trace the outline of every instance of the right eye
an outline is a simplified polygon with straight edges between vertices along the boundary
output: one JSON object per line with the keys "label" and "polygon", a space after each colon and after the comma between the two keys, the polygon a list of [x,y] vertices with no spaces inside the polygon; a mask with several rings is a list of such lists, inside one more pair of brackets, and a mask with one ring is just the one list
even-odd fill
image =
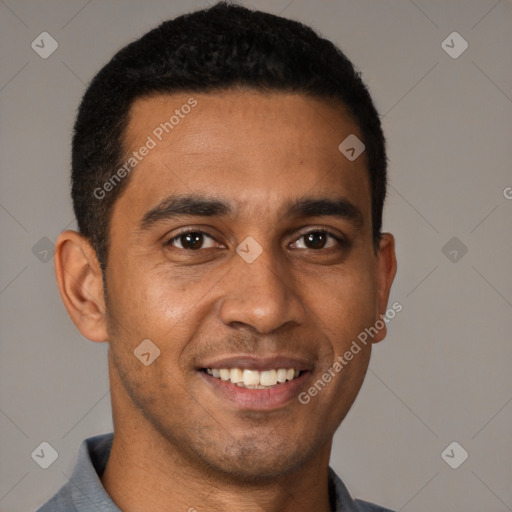
{"label": "right eye", "polygon": [[175,248],[190,251],[196,251],[203,248],[211,248],[215,246],[213,245],[206,247],[204,246],[205,238],[209,239],[213,242],[214,238],[202,231],[194,230],[188,230],[180,233],[167,241],[166,244],[171,246]]}

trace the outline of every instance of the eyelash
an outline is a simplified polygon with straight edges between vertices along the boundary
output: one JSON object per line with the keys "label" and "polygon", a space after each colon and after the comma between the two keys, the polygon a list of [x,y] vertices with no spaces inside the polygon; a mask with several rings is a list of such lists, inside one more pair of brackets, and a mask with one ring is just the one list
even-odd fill
{"label": "eyelash", "polygon": [[[188,229],[179,233],[165,243],[166,246],[171,246],[175,249],[190,252],[199,252],[203,248],[194,250],[190,249],[186,249],[172,246],[172,243],[177,240],[181,237],[190,233],[202,234],[211,239],[215,241],[215,238],[204,231],[197,229]],[[310,234],[315,233],[323,233],[328,235],[332,238],[335,239],[338,244],[340,249],[348,246],[348,242],[344,239],[335,234],[329,230],[322,228],[323,229],[317,228],[319,229],[312,229],[308,231],[301,234],[296,240],[296,241]],[[335,249],[334,247],[330,247],[326,248],[318,249],[313,249],[305,248],[308,250],[316,252],[325,251],[329,251]]]}

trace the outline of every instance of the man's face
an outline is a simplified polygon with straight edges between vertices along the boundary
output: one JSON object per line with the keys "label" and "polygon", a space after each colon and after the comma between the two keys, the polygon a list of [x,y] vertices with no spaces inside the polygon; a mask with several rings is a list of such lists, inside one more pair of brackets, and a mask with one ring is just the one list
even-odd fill
{"label": "man's face", "polygon": [[[370,357],[369,343],[305,405],[297,398],[325,374],[365,328],[373,325],[385,308],[378,292],[378,260],[372,242],[369,180],[364,153],[351,163],[337,148],[350,133],[362,138],[360,131],[340,106],[294,94],[240,91],[221,94],[193,94],[196,103],[168,133],[154,130],[190,99],[190,94],[163,95],[139,100],[134,103],[126,136],[129,155],[148,142],[148,135],[156,143],[132,171],[129,184],[115,204],[111,221],[109,258],[106,276],[112,372],[122,381],[113,392],[113,401],[133,404],[117,411],[116,425],[142,424],[148,436],[167,440],[169,451],[224,474],[247,479],[284,474],[320,453],[328,454],[333,434],[351,406],[361,386]],[[146,367],[133,353],[145,338],[161,350],[159,357]],[[245,374],[246,382],[258,382],[256,369],[265,388],[250,389],[215,376],[220,369],[236,381]],[[200,207],[190,201],[177,206],[176,198],[185,196],[226,204]],[[294,379],[274,384],[276,378],[290,377]]]}

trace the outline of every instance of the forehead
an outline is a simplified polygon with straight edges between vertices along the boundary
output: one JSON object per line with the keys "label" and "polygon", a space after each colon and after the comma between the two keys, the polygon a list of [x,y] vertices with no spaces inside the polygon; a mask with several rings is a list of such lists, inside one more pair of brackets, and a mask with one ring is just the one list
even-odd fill
{"label": "forehead", "polygon": [[238,204],[248,214],[268,212],[274,207],[304,195],[343,196],[356,203],[366,216],[370,201],[366,156],[364,153],[354,161],[349,161],[338,149],[339,144],[351,134],[363,139],[360,130],[343,106],[333,102],[307,97],[301,94],[276,92],[268,93],[245,90],[218,93],[162,94],[136,100],[132,106],[125,136],[126,160],[133,157],[133,152],[139,153],[128,184],[116,207],[129,206],[133,210],[147,211],[171,194],[188,193],[228,198]]}

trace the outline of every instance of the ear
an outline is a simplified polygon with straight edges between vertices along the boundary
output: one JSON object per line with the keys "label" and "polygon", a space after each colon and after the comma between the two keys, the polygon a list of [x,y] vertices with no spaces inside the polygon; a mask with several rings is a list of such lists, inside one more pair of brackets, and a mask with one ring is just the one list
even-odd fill
{"label": "ear", "polygon": [[83,336],[92,341],[103,342],[108,340],[106,321],[102,272],[93,247],[87,239],[75,231],[68,230],[61,233],[56,242],[54,258],[56,278],[61,296],[68,313],[73,322]]}
{"label": "ear", "polygon": [[393,235],[389,233],[382,233],[376,258],[376,284],[377,288],[376,309],[376,322],[381,321],[384,325],[375,336],[372,341],[376,343],[383,340],[387,333],[386,323],[382,318],[386,313],[391,286],[396,275],[397,265],[395,250],[395,241]]}

